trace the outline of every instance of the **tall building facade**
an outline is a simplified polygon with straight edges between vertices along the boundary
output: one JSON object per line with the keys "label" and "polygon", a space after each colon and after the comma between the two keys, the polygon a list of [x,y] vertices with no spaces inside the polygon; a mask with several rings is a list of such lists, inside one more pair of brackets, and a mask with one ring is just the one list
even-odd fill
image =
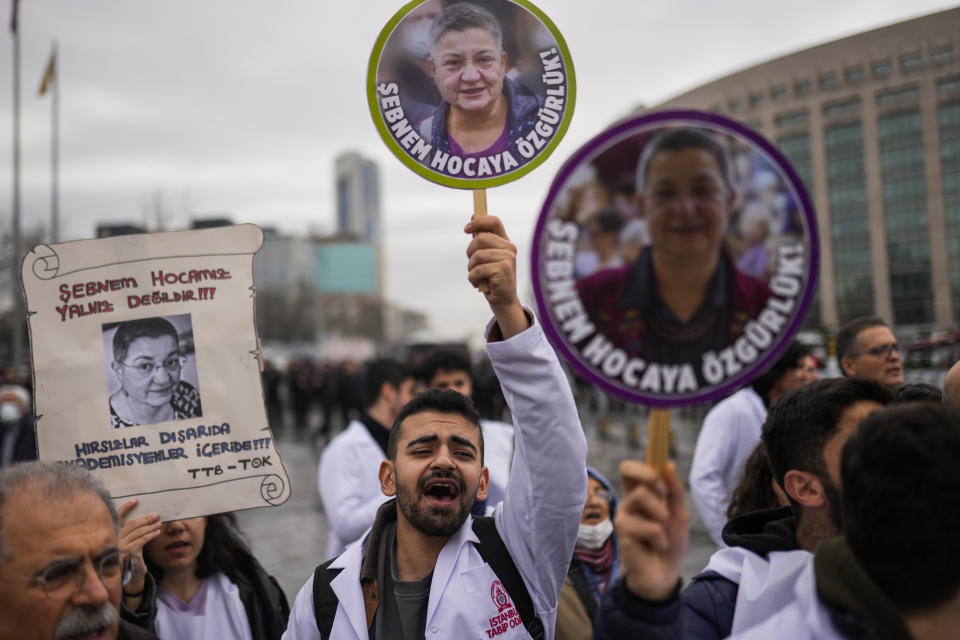
{"label": "tall building facade", "polygon": [[957,8],[899,23],[797,52],[745,69],[675,97],[655,108],[691,108],[721,113],[743,122],[773,142],[792,163],[811,194],[817,212],[821,249],[820,287],[808,324],[834,329],[855,316],[879,315],[901,329],[921,331],[954,329],[960,314],[960,12]]}
{"label": "tall building facade", "polygon": [[380,239],[380,204],[378,168],[374,162],[352,151],[339,154],[335,160],[336,215],[337,234],[348,235],[377,243]]}

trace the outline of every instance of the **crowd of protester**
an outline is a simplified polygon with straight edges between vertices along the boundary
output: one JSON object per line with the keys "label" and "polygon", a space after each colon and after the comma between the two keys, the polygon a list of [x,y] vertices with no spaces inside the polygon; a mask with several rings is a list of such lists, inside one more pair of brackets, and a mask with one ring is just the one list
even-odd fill
{"label": "crowd of protester", "polygon": [[[383,358],[358,365],[294,362],[284,371],[264,366],[264,397],[270,419],[288,430],[316,430],[326,437],[316,476],[330,535],[325,558],[304,558],[304,585],[292,604],[253,552],[231,513],[163,522],[162,513],[133,516],[136,500],[116,506],[103,487],[83,468],[20,460],[36,458],[28,381],[5,373],[0,395],[3,453],[0,475],[0,638],[248,639],[469,637],[600,638],[952,638],[960,626],[960,555],[955,543],[960,507],[960,414],[960,364],[947,374],[943,387],[904,382],[904,367],[893,331],[879,318],[859,318],[841,329],[837,341],[838,378],[822,378],[809,348],[795,341],[768,371],[712,408],[703,421],[687,484],[670,462],[662,473],[639,461],[622,461],[619,487],[586,464],[587,445],[578,414],[593,396],[564,372],[533,314],[516,297],[515,252],[497,218],[468,224],[471,283],[487,282],[486,296],[495,319],[486,334],[490,368],[477,367],[463,351],[440,349],[422,354],[414,364]],[[708,563],[685,585],[680,575],[691,532],[687,493],[718,547]],[[491,397],[488,370],[510,414],[478,395]],[[20,456],[21,431],[34,448]]]}

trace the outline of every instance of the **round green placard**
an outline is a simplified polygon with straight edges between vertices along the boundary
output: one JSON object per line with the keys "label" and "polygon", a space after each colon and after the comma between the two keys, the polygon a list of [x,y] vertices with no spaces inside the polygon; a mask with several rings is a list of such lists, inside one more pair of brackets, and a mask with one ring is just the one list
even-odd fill
{"label": "round green placard", "polygon": [[501,185],[525,175],[547,159],[568,129],[575,105],[575,73],[567,45],[554,23],[528,0],[485,0],[481,2],[444,3],[440,0],[414,0],[401,8],[380,31],[368,64],[367,95],[372,118],[384,142],[405,165],[428,180],[454,188],[481,189]]}

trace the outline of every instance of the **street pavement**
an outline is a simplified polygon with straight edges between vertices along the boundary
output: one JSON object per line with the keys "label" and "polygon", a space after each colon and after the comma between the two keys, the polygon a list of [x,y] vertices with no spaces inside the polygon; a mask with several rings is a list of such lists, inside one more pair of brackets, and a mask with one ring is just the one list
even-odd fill
{"label": "street pavement", "polygon": [[[276,443],[291,485],[290,499],[281,506],[258,508],[237,513],[239,523],[255,554],[267,571],[276,577],[291,603],[299,589],[311,574],[314,567],[324,560],[328,527],[317,492],[316,468],[323,442],[318,442],[305,431],[299,432],[288,426],[275,430]],[[621,460],[628,458],[642,458],[642,444],[646,435],[645,409],[633,407],[617,407],[606,421],[595,412],[582,416],[588,443],[588,464],[596,468],[618,486],[617,468]],[[690,414],[673,410],[671,418],[675,459],[682,478],[687,479],[702,412]],[[715,549],[688,496],[688,505],[691,515],[691,539],[683,571],[685,582],[701,570]]]}

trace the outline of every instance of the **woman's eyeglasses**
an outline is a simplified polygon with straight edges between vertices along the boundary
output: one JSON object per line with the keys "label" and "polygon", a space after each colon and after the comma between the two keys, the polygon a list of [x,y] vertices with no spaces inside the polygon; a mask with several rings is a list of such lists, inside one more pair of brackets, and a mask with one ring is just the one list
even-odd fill
{"label": "woman's eyeglasses", "polygon": [[168,373],[173,374],[179,372],[186,363],[187,359],[185,356],[177,355],[168,357],[160,363],[155,364],[151,361],[144,361],[133,364],[129,364],[117,361],[121,366],[131,369],[136,374],[143,377],[147,377],[151,376],[162,367]]}

